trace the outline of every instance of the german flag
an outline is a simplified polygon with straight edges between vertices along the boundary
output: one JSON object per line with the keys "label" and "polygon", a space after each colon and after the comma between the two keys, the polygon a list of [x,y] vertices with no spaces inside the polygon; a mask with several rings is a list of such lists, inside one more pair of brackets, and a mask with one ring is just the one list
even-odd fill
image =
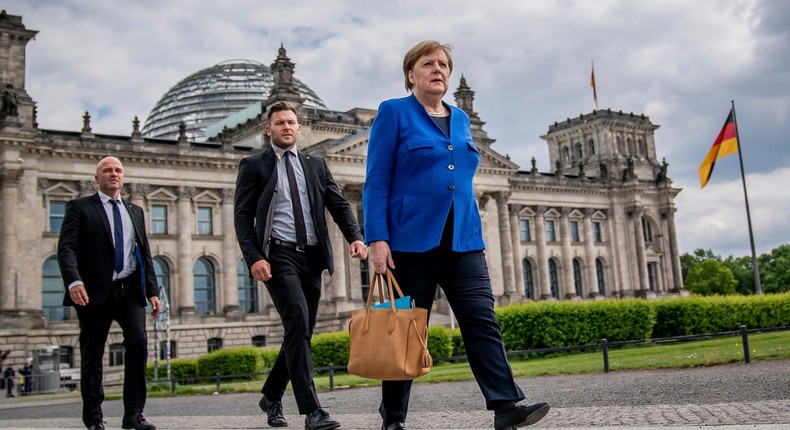
{"label": "german flag", "polygon": [[736,126],[732,109],[721,131],[698,170],[699,175],[701,182],[701,188],[704,188],[708,182],[712,173],[716,160],[725,156],[738,153],[739,149],[736,130]]}
{"label": "german flag", "polygon": [[590,79],[590,86],[592,87],[594,96],[594,100],[596,105],[596,110],[597,108],[597,96],[595,79],[594,72],[594,66],[593,66]]}

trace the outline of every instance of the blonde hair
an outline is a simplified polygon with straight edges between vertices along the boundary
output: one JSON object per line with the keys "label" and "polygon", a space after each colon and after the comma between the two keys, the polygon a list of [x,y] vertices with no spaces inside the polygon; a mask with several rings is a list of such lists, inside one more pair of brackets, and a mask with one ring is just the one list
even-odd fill
{"label": "blonde hair", "polygon": [[446,55],[450,71],[451,73],[453,69],[452,50],[452,46],[448,44],[443,44],[435,40],[425,40],[414,45],[405,55],[403,61],[403,70],[405,82],[405,87],[407,92],[411,92],[414,85],[410,82],[408,74],[412,69],[417,60],[424,55],[428,55],[440,48]]}

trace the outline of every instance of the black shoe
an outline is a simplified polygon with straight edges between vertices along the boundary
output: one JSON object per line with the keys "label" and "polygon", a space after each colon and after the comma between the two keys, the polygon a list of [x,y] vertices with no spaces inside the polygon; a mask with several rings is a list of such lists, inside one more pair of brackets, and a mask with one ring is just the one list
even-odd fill
{"label": "black shoe", "polygon": [[104,422],[102,421],[99,422],[88,427],[88,430],[105,430]]}
{"label": "black shoe", "polygon": [[532,405],[517,405],[515,410],[504,414],[495,415],[495,430],[511,430],[531,425],[536,423],[542,419],[550,410],[550,404],[543,402]]}
{"label": "black shoe", "polygon": [[327,412],[320,408],[318,408],[307,415],[305,419],[305,430],[327,430],[339,428],[340,424],[331,418]]}
{"label": "black shoe", "polygon": [[288,425],[283,413],[282,401],[270,401],[263,395],[259,402],[259,408],[267,414],[267,422],[270,427],[287,427]]}
{"label": "black shoe", "polygon": [[147,430],[156,430],[156,426],[146,420],[142,413],[140,413],[130,416],[125,416],[122,421],[122,429]]}
{"label": "black shoe", "polygon": [[384,430],[406,430],[405,424],[401,422],[395,422],[388,425],[387,425],[383,423],[381,429]]}

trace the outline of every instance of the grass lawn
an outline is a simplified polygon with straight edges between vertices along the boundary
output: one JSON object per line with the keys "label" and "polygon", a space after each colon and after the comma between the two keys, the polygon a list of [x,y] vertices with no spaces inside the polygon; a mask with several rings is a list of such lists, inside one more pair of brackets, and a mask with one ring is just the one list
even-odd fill
{"label": "grass lawn", "polygon": [[[741,336],[731,336],[704,340],[629,346],[609,350],[610,371],[708,366],[744,361]],[[602,351],[559,354],[541,357],[511,357],[510,362],[516,377],[544,375],[604,372]],[[790,330],[748,335],[752,360],[777,359],[790,359]],[[427,383],[466,380],[474,379],[467,362],[443,362],[435,364],[429,374],[417,379],[415,383]],[[342,372],[336,372],[333,379],[334,387],[378,386],[379,382],[362,378]],[[262,378],[257,380],[238,382],[222,382],[219,393],[241,392],[260,392]],[[217,392],[215,384],[177,386],[176,395],[207,394]],[[149,385],[149,396],[171,396],[169,384]],[[317,389],[327,389],[331,386],[328,374],[317,374],[314,379]]]}

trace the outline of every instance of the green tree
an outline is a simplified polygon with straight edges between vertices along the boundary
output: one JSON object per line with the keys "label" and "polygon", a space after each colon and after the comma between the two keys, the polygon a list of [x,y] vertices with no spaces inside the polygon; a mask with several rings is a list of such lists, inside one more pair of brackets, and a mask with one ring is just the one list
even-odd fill
{"label": "green tree", "polygon": [[738,282],[736,289],[737,293],[745,295],[755,294],[754,281],[754,275],[751,257],[738,257],[728,256],[723,262],[725,266],[729,269]]}
{"label": "green tree", "polygon": [[736,294],[736,288],[738,282],[729,269],[720,261],[716,259],[708,259],[692,265],[685,280],[685,287],[692,293],[699,294],[704,296],[715,295],[727,295]]}
{"label": "green tree", "polygon": [[771,253],[762,254],[758,259],[759,268],[761,276],[761,283],[763,292],[768,293],[777,293],[790,291],[790,244],[784,244],[772,250]]}
{"label": "green tree", "polygon": [[721,260],[721,258],[713,253],[710,249],[705,250],[697,248],[699,249],[694,250],[692,254],[685,253],[680,256],[682,273],[684,281],[688,275],[691,268],[706,260]]}

